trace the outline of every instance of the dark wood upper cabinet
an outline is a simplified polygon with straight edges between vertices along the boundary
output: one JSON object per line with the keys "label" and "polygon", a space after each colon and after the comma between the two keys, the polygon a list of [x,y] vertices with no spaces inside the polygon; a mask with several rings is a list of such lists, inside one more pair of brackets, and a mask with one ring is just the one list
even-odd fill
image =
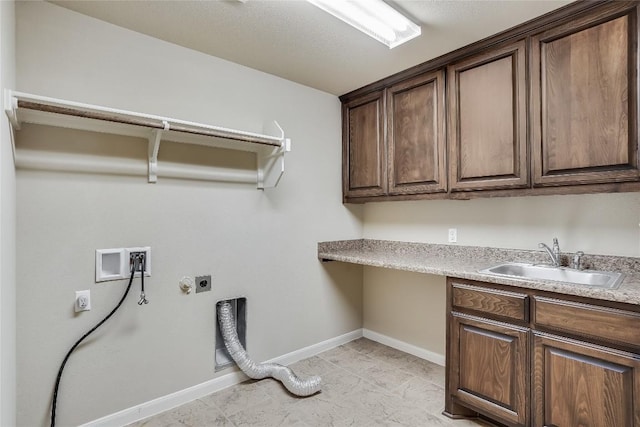
{"label": "dark wood upper cabinet", "polygon": [[550,186],[629,181],[638,180],[637,114],[638,4],[625,2],[613,3],[584,16],[536,35],[531,38],[531,95],[533,170],[534,186]]}
{"label": "dark wood upper cabinet", "polygon": [[445,136],[444,85],[444,71],[437,71],[422,75],[407,81],[391,86],[387,91],[387,111],[389,194],[410,194],[446,191]]}
{"label": "dark wood upper cabinet", "polygon": [[424,74],[410,80],[353,100],[343,105],[343,193],[346,200],[385,195],[416,194],[446,192],[444,85],[444,71],[437,71]]}
{"label": "dark wood upper cabinet", "polygon": [[345,197],[357,197],[383,195],[387,190],[387,176],[386,153],[384,133],[384,102],[383,91],[378,91],[343,105],[343,193]]}
{"label": "dark wood upper cabinet", "polygon": [[448,101],[450,170],[449,183],[452,190],[468,190],[527,187],[528,182],[526,87],[526,42],[522,40],[511,44],[476,55],[448,67]]}
{"label": "dark wood upper cabinet", "polygon": [[343,193],[345,202],[363,202],[380,200],[459,199],[486,197],[640,191],[640,152],[638,148],[639,32],[640,1],[586,1],[578,1],[528,22],[386,78],[340,97],[343,104]]}

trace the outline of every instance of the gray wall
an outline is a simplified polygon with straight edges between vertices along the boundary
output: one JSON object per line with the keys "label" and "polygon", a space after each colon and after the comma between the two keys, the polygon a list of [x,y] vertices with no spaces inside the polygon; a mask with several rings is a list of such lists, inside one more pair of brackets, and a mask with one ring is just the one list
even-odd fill
{"label": "gray wall", "polygon": [[[60,425],[75,425],[213,379],[213,305],[219,299],[240,295],[249,297],[249,351],[256,360],[269,359],[362,327],[437,354],[444,353],[444,279],[439,277],[333,263],[321,266],[315,258],[316,241],[362,237],[446,244],[447,228],[458,227],[459,244],[529,249],[557,235],[564,251],[640,256],[640,194],[615,194],[448,201],[373,203],[362,206],[342,206],[340,194],[340,104],[335,97],[189,50],[103,23],[43,2],[20,2],[17,6],[17,89],[27,92],[259,132],[264,121],[277,118],[293,142],[284,179],[277,189],[259,193],[253,186],[160,179],[157,185],[146,184],[145,178],[19,170],[17,178],[18,227],[17,232],[18,424],[45,425],[56,368],[70,344],[112,308],[124,289],[124,281],[94,284],[94,250],[100,248],[152,245],[153,275],[148,281],[149,306],[139,308],[132,295],[123,310],[74,355],[65,376],[60,404]],[[144,162],[146,141],[26,125],[19,135],[19,150],[46,154],[65,153],[103,162]],[[2,426],[12,415],[11,379],[13,315],[12,254],[3,249],[12,243],[2,235],[2,342]],[[252,159],[217,150],[162,144],[160,158],[165,160],[245,167]],[[212,272],[214,280],[212,293],[185,296],[177,289],[180,277]],[[2,228],[11,235],[12,168],[2,168]],[[72,309],[74,290],[91,289],[94,310],[74,316]],[[2,2],[2,46],[11,40],[10,21],[12,3]],[[3,47],[2,78],[13,71],[10,52]],[[3,151],[8,147],[6,125],[3,120]]]}
{"label": "gray wall", "polygon": [[[11,134],[7,117],[3,112],[0,117],[0,282],[0,426],[12,426],[16,424],[16,283],[16,220],[15,213],[16,195],[15,170],[12,149]],[[13,1],[1,1],[0,6],[0,89],[14,87],[15,71],[15,17]],[[0,103],[4,112],[4,96]]]}
{"label": "gray wall", "polygon": [[[46,424],[56,369],[71,344],[115,305],[125,288],[125,281],[94,283],[94,250],[104,248],[150,245],[152,249],[152,277],[145,283],[150,304],[141,308],[136,304],[139,282],[119,313],[73,354],[63,380],[59,404],[59,425],[76,425],[215,378],[213,367],[215,301],[240,295],[248,297],[248,349],[254,360],[266,360],[362,328],[362,268],[337,263],[325,267],[316,259],[316,242],[362,236],[360,209],[341,205],[340,105],[337,97],[107,24],[43,2],[17,3],[17,57],[18,87],[20,91],[259,132],[264,121],[277,118],[294,145],[287,159],[287,172],[278,188],[262,192],[251,185],[161,179],[153,186],[141,177],[17,170],[17,226],[18,424],[33,426]],[[46,153],[63,150],[109,161],[145,161],[146,141],[36,126],[27,126],[19,133],[18,150]],[[160,147],[160,161],[197,157],[199,163],[243,166],[247,161],[224,151],[166,143]],[[177,287],[181,277],[212,273],[214,287],[211,293],[184,295]],[[73,313],[74,290],[91,289],[93,310],[77,315]]]}
{"label": "gray wall", "polygon": [[[553,237],[558,237],[561,249],[568,252],[583,251],[588,254],[601,254],[640,257],[640,194],[636,193],[610,194],[519,197],[453,201],[441,200],[366,204],[364,211],[364,238],[436,243],[447,244],[448,228],[458,228],[458,245],[483,246],[535,250],[539,241],[550,244]],[[445,277],[394,271],[381,272],[377,269],[366,267],[364,275],[364,328],[443,356],[445,351]]]}

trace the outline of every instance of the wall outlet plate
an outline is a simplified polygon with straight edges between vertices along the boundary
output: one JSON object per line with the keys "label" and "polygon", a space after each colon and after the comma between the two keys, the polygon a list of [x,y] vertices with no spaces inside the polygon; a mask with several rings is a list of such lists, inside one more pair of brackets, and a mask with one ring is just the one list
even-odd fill
{"label": "wall outlet plate", "polygon": [[448,242],[451,243],[456,243],[457,241],[457,229],[455,228],[450,228],[448,231]]}
{"label": "wall outlet plate", "polygon": [[75,294],[75,305],[74,303],[75,312],[87,311],[91,310],[90,290],[84,290],[82,291],[76,291]]}
{"label": "wall outlet plate", "polygon": [[195,279],[195,285],[196,293],[204,292],[212,290],[211,289],[211,275],[205,275],[203,276],[196,276]]}

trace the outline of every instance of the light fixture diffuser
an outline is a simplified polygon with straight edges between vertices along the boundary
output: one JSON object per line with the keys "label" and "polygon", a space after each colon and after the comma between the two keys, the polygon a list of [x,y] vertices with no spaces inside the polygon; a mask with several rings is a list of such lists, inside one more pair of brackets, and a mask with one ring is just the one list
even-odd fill
{"label": "light fixture diffuser", "polygon": [[328,13],[379,41],[391,48],[395,47],[420,35],[421,28],[381,0],[307,0],[307,1]]}

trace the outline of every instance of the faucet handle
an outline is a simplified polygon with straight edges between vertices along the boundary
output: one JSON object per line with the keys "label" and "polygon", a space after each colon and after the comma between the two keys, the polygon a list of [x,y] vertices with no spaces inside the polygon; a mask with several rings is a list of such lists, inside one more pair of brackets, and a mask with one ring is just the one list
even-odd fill
{"label": "faucet handle", "polygon": [[573,268],[577,270],[578,270],[582,269],[581,262],[581,258],[584,254],[584,252],[583,251],[579,251],[574,254],[573,263]]}

